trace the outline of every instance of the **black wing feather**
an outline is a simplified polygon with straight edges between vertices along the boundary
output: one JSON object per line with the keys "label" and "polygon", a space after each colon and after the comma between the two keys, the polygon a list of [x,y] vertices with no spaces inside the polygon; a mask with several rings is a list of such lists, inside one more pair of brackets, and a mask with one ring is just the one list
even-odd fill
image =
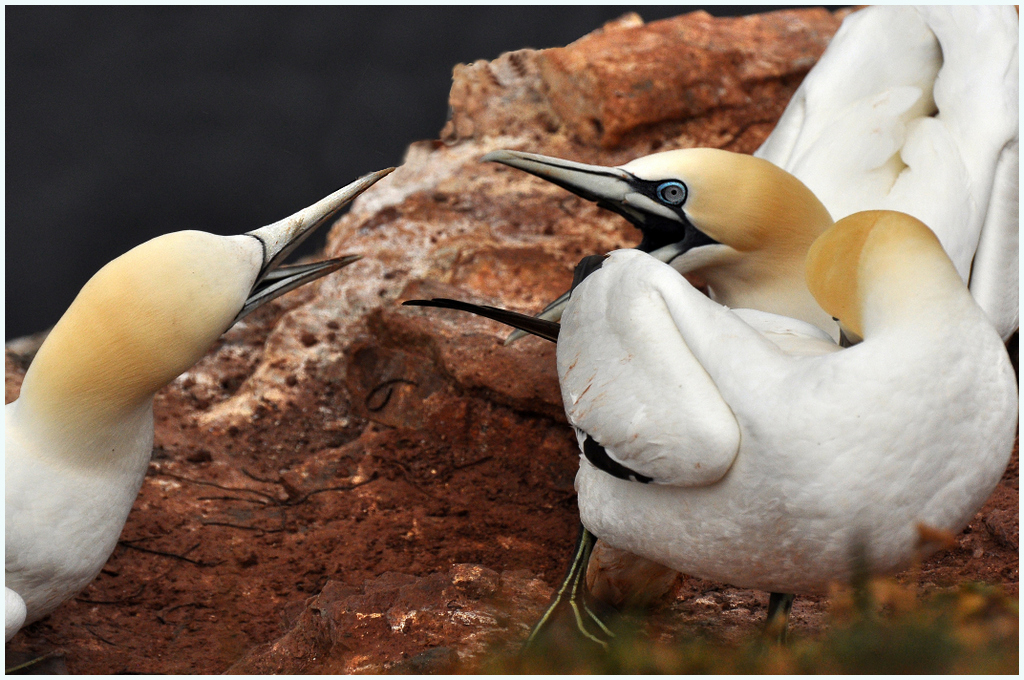
{"label": "black wing feather", "polygon": [[636,472],[612,459],[607,453],[603,446],[598,443],[587,433],[583,446],[583,453],[590,463],[607,474],[617,478],[646,484],[652,482],[653,478]]}
{"label": "black wing feather", "polygon": [[508,310],[487,306],[477,305],[456,300],[441,298],[437,298],[430,300],[409,300],[402,304],[406,306],[414,306],[433,307],[451,309],[468,312],[494,320],[532,334],[552,342],[557,342],[560,325],[556,322],[540,319]]}

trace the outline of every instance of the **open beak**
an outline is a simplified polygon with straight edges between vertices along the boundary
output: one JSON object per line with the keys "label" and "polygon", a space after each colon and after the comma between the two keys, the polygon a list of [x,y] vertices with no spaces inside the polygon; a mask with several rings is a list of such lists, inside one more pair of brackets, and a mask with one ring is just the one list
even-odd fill
{"label": "open beak", "polygon": [[350,255],[310,264],[280,265],[305,239],[321,226],[335,219],[341,210],[372,185],[392,172],[396,168],[388,168],[364,176],[306,208],[282,220],[246,233],[261,242],[264,251],[263,264],[247,300],[232,323],[236,322],[260,306],[298,287],[339,269],[361,258],[357,255]]}
{"label": "open beak", "polygon": [[[667,263],[691,248],[709,241],[702,233],[680,221],[676,215],[647,196],[644,185],[651,184],[620,168],[585,164],[526,152],[499,150],[485,154],[481,160],[497,162],[525,171],[553,183],[624,217],[641,230],[644,236],[637,248]],[[566,292],[548,305],[536,318],[548,321],[559,321],[571,294]],[[510,334],[504,343],[508,345],[525,336],[524,332],[517,330]],[[667,231],[673,235],[667,238],[662,235]]]}

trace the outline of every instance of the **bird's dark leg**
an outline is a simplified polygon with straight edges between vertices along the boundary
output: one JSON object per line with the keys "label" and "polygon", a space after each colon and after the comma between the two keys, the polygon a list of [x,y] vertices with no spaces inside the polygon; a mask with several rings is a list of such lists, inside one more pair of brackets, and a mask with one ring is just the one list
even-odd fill
{"label": "bird's dark leg", "polygon": [[795,594],[771,592],[764,629],[765,637],[774,638],[780,645],[785,644],[789,617],[795,596]]}
{"label": "bird's dark leg", "polygon": [[523,648],[524,652],[534,644],[541,634],[555,618],[558,612],[567,608],[571,610],[577,629],[586,638],[603,647],[607,647],[606,639],[614,635],[591,609],[585,598],[585,576],[590,557],[597,538],[580,523],[577,542],[569,568],[552,601],[543,615],[533,628]]}

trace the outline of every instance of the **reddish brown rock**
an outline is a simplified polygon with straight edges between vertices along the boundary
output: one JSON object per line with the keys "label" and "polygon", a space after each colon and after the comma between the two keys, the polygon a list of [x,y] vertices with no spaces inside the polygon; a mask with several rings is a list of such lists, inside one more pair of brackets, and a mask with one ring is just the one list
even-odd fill
{"label": "reddish brown rock", "polygon": [[[362,196],[330,233],[328,255],[358,251],[364,260],[256,311],[227,333],[204,359],[157,395],[154,459],[116,551],[100,576],[80,596],[14,637],[7,650],[39,653],[63,648],[71,672],[299,672],[460,670],[490,640],[514,646],[566,567],[577,521],[573,482],[579,459],[574,436],[563,420],[551,344],[532,338],[505,349],[503,326],[456,313],[397,306],[402,299],[442,295],[534,312],[566,288],[581,256],[638,242],[631,225],[540,179],[478,159],[491,149],[511,147],[600,163],[619,163],[654,150],[701,144],[754,151],[839,23],[839,15],[810,9],[719,21],[699,12],[644,26],[631,16],[562,49],[515,52],[456,68],[451,95],[452,117],[438,141],[412,144],[402,167]],[[939,586],[974,578],[1017,588],[1017,470],[1015,461],[998,492],[952,549],[938,554],[904,577]],[[766,595],[682,577],[662,605],[660,628],[673,635],[689,626],[729,640],[751,633],[763,615]],[[799,598],[793,613],[797,632],[820,628],[825,598]],[[7,353],[6,399],[16,396],[28,354]]]}
{"label": "reddish brown rock", "polygon": [[[618,146],[629,134],[651,137],[677,136],[682,130],[697,132],[717,112],[719,123],[742,131],[753,125],[771,126],[781,113],[780,103],[788,102],[791,86],[810,70],[837,28],[841,18],[820,8],[725,19],[716,19],[702,11],[644,25],[636,15],[606,26],[566,47],[547,50],[539,55],[540,72],[551,107],[580,143],[608,148]],[[683,146],[706,146],[727,147],[743,133],[732,133],[732,140],[704,136],[727,133],[713,127]]]}
{"label": "reddish brown rock", "polygon": [[255,648],[230,668],[229,673],[450,673],[479,666],[482,654],[497,650],[514,651],[514,644],[510,644],[509,628],[525,634],[534,620],[541,615],[551,594],[550,587],[527,572],[497,572],[478,565],[455,564],[446,572],[420,577],[389,571],[355,588],[330,580],[316,597],[310,599],[291,631],[276,642]]}
{"label": "reddish brown rock", "polygon": [[832,14],[822,9],[806,9],[719,20],[699,11],[645,25],[637,14],[627,15],[561,49],[509,52],[493,62],[481,61],[457,67],[451,95],[452,117],[441,136],[448,143],[507,136],[529,144],[522,148],[554,154],[553,146],[571,144],[582,160],[620,162],[663,148],[713,146],[751,153],[768,134],[797,86],[824,50],[847,11]]}
{"label": "reddish brown rock", "polygon": [[680,575],[674,570],[654,562],[613,547],[598,539],[595,545],[586,572],[586,584],[589,591],[595,598],[621,609],[636,609],[650,607],[672,589]]}

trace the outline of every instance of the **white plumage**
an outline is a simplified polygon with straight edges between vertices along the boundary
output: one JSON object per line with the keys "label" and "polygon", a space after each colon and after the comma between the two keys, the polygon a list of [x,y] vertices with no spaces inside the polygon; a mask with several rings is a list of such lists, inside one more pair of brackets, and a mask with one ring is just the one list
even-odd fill
{"label": "white plumage", "polygon": [[[648,485],[613,477],[582,459],[577,480],[581,517],[588,529],[608,543],[689,574],[772,592],[815,592],[848,573],[852,551],[863,545],[875,570],[893,569],[907,563],[917,544],[917,523],[958,532],[997,484],[1012,450],[1017,402],[1014,376],[1002,343],[936,243],[882,225],[861,248],[834,237],[822,242],[817,258],[846,247],[835,268],[852,259],[853,302],[836,305],[825,300],[843,297],[841,288],[815,295],[865,340],[853,348],[814,356],[788,355],[737,314],[708,299],[666,265],[638,251],[618,251],[575,289],[563,319],[558,344],[558,369],[568,418],[626,467],[656,480]],[[662,374],[653,380],[650,366],[663,365]],[[829,232],[850,230],[849,219]]]}
{"label": "white plumage", "polygon": [[[673,269],[635,251],[615,251],[599,271],[590,275],[571,297],[572,317],[564,317],[559,339],[559,375],[566,415],[577,430],[581,448],[587,432],[593,436],[613,460],[664,485],[701,486],[717,482],[731,467],[741,443],[734,413],[721,397],[715,383],[688,348],[674,321],[666,295],[683,281]],[[840,348],[825,332],[803,321],[743,308],[733,313],[774,344],[800,354],[830,353]],[[593,329],[595,335],[589,338],[587,329]]]}
{"label": "white plumage", "polygon": [[24,600],[15,592],[9,588],[5,588],[5,642],[10,640],[17,631],[21,628],[25,621],[27,612]]}
{"label": "white plumage", "polygon": [[261,304],[359,258],[347,257],[313,264],[279,267],[279,263],[309,234],[360,193],[391,171],[370,174],[289,218],[241,236],[224,237],[196,231],[175,232],[146,242],[106,265],[85,286],[42,344],[25,376],[19,398],[5,407],[5,534],[6,640],[24,624],[40,619],[85,587],[98,573],[113,550],[146,472],[153,444],[153,394],[201,358],[216,339],[237,320]]}

